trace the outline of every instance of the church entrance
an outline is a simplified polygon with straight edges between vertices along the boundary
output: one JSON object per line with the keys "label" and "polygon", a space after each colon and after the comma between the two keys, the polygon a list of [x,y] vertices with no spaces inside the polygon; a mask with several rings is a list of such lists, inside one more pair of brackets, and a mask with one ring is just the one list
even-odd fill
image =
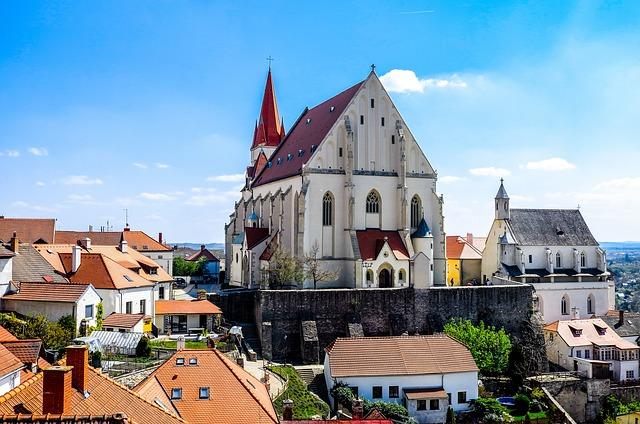
{"label": "church entrance", "polygon": [[391,274],[389,270],[387,269],[382,269],[379,274],[379,278],[378,279],[380,288],[387,288],[392,287],[391,280]]}

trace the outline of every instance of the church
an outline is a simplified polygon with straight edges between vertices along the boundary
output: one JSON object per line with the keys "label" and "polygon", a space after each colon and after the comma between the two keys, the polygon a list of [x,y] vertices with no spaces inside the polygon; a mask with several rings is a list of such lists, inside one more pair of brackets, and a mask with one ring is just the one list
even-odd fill
{"label": "church", "polygon": [[[318,283],[318,288],[375,288],[444,286],[446,275],[445,241],[442,197],[436,194],[437,175],[377,76],[374,65],[365,79],[312,108],[305,108],[288,132],[279,114],[271,69],[268,73],[259,118],[255,125],[244,187],[225,228],[226,278],[231,287],[268,288],[270,264],[277,250],[301,259],[312,255],[332,279]],[[314,288],[312,280],[293,282],[299,288]]]}

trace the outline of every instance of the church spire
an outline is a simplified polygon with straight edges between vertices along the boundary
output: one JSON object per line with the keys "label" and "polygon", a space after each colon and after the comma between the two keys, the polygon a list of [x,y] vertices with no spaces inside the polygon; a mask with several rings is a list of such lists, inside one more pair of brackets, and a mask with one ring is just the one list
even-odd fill
{"label": "church spire", "polygon": [[252,150],[262,146],[276,147],[284,137],[285,133],[283,124],[279,115],[278,108],[275,95],[275,91],[272,78],[271,68],[269,67],[261,108],[260,114],[256,128],[254,132],[254,136],[252,146]]}

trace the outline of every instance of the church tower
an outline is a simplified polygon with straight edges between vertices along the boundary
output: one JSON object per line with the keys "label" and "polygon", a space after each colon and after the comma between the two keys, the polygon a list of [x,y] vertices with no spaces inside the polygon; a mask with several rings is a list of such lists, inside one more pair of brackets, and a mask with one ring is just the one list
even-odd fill
{"label": "church tower", "polygon": [[[274,86],[272,77],[271,68],[269,67],[259,118],[255,126],[253,140],[251,148],[251,164],[263,166],[285,136],[284,122],[279,115]],[[261,170],[255,168],[256,174]],[[261,164],[255,162],[265,162]]]}
{"label": "church tower", "polygon": [[501,183],[498,191],[495,198],[495,219],[501,220],[510,219],[510,214],[509,197],[507,193],[503,183],[503,179],[501,177]]}

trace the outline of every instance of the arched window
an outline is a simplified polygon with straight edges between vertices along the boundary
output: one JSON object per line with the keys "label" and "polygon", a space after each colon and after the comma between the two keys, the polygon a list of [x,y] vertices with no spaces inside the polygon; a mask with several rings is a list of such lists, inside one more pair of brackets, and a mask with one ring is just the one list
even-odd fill
{"label": "arched window", "polygon": [[586,267],[586,256],[584,252],[581,252],[580,255],[580,263],[581,267]]}
{"label": "arched window", "polygon": [[569,307],[570,307],[569,303],[569,299],[567,295],[564,295],[561,300],[561,314],[564,315],[569,315]]}
{"label": "arched window", "polygon": [[371,191],[368,195],[366,201],[366,213],[378,214],[379,213],[380,205],[380,201],[378,193],[374,191]]}
{"label": "arched window", "polygon": [[556,253],[555,266],[557,268],[561,268],[562,262],[560,251]]}
{"label": "arched window", "polygon": [[421,201],[418,195],[414,195],[411,201],[411,205],[410,224],[412,228],[417,228],[422,217],[422,210]]}
{"label": "arched window", "polygon": [[373,271],[370,269],[369,268],[366,272],[366,278],[367,286],[371,286],[373,283]]}
{"label": "arched window", "polygon": [[322,218],[323,226],[333,226],[333,197],[330,192],[326,192],[323,198],[323,209]]}
{"label": "arched window", "polygon": [[400,284],[404,284],[406,279],[405,276],[405,270],[403,269],[401,269],[398,274],[398,279]]}
{"label": "arched window", "polygon": [[589,294],[587,298],[587,313],[590,314],[594,314],[595,312],[595,301],[592,294]]}

